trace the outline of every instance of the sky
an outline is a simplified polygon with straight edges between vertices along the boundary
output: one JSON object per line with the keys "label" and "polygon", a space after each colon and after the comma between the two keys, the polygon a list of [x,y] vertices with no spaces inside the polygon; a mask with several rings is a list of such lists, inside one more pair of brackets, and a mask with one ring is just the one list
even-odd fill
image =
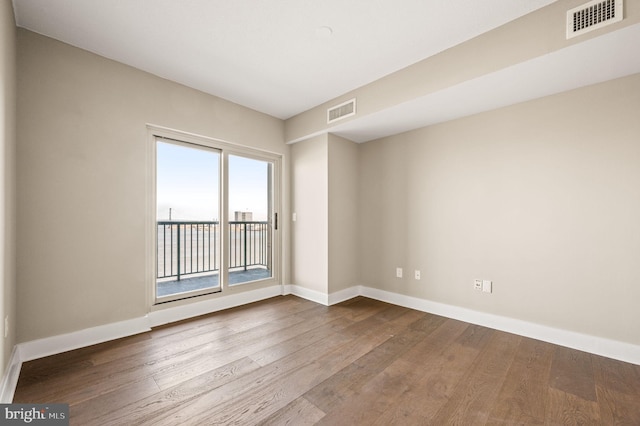
{"label": "sky", "polygon": [[[219,179],[220,155],[219,151],[164,142],[157,142],[157,220],[168,220],[170,207],[172,220],[219,221]],[[268,199],[267,186],[268,162],[230,155],[229,160],[229,219],[233,220],[235,211],[253,211],[253,221],[267,220]]]}

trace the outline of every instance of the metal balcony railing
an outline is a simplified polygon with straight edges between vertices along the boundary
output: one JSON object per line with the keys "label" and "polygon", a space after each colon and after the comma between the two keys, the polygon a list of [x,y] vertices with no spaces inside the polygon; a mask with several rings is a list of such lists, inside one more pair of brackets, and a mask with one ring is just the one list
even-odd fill
{"label": "metal balcony railing", "polygon": [[[178,281],[182,276],[220,271],[219,259],[220,225],[218,221],[158,221],[157,226],[157,279],[176,277]],[[271,256],[270,251],[270,227],[268,222],[258,221],[230,221],[229,226],[229,270],[263,266],[270,269]]]}

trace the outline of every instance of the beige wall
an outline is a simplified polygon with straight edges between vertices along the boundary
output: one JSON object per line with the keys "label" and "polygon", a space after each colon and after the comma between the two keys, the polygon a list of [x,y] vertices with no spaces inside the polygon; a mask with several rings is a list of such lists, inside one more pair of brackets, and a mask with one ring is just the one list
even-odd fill
{"label": "beige wall", "polygon": [[359,213],[358,202],[359,180],[358,145],[346,139],[330,134],[328,138],[328,202],[329,268],[328,293],[330,294],[359,284],[359,245],[358,241]]}
{"label": "beige wall", "polygon": [[[15,155],[16,133],[16,30],[11,2],[3,0],[0,4],[0,192],[0,331],[0,370],[0,375],[4,371],[15,342],[15,326],[16,322],[15,305],[16,296],[15,263]],[[9,319],[8,338],[4,337],[4,317]]]}
{"label": "beige wall", "polygon": [[142,316],[148,312],[147,283],[145,279],[145,255],[147,138],[146,125],[150,123],[287,155],[289,149],[283,142],[283,124],[280,120],[154,76],[25,30],[18,30],[18,235],[18,341],[26,341]]}
{"label": "beige wall", "polygon": [[[285,128],[285,141],[293,141],[321,131],[331,130],[332,126],[390,108],[455,85],[550,53],[601,35],[640,22],[640,0],[626,1],[624,7],[624,20],[615,24],[569,40],[566,39],[566,10],[584,4],[585,0],[559,0],[549,5],[477,37],[331,100],[287,120]],[[357,100],[357,115],[328,125],[326,121],[326,109],[355,97]]]}
{"label": "beige wall", "polygon": [[292,224],[292,255],[293,283],[301,287],[318,292],[326,296],[330,294],[358,284],[358,181],[358,147],[355,143],[331,134],[325,134],[292,145],[291,151],[292,173],[292,210],[298,218]]}
{"label": "beige wall", "polygon": [[292,221],[292,257],[291,261],[292,269],[292,283],[307,289],[327,294],[329,277],[328,251],[329,247],[328,206],[329,199],[328,188],[328,135],[322,135],[299,143],[291,145],[291,187],[292,211],[297,217],[295,222]]}
{"label": "beige wall", "polygon": [[[640,74],[363,144],[360,149],[361,221],[360,235],[361,277],[364,285],[438,302],[640,345],[636,324],[640,323],[638,278],[640,274],[640,132]],[[485,294],[472,289],[474,278],[493,280],[494,294]],[[394,278],[395,267],[422,270],[422,280],[416,281],[410,273],[402,279]]]}

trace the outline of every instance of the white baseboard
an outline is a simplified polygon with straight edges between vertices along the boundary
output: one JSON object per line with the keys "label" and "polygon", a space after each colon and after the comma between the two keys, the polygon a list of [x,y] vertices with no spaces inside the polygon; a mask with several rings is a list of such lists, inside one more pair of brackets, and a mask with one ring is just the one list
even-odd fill
{"label": "white baseboard", "polygon": [[640,346],[595,336],[570,331],[507,317],[482,312],[395,293],[359,285],[329,295],[295,285],[286,285],[284,294],[291,294],[325,305],[333,305],[357,296],[362,296],[409,308],[503,331],[563,346],[622,361],[640,365]]}
{"label": "white baseboard", "polygon": [[533,323],[512,318],[495,315],[431,301],[372,288],[360,286],[360,295],[393,304],[458,320],[491,328],[583,351],[622,361],[640,365],[640,346],[590,335],[570,331]]}
{"label": "white baseboard", "polygon": [[353,298],[362,295],[363,290],[363,286],[355,286],[336,292],[329,294],[328,300],[330,305],[334,305]]}
{"label": "white baseboard", "polygon": [[24,362],[72,350],[108,341],[141,333],[150,330],[149,321],[148,317],[146,316],[118,322],[89,328],[69,333],[17,344],[19,351],[20,361]]}
{"label": "white baseboard", "polygon": [[333,305],[353,298],[361,295],[361,286],[355,286],[333,293],[327,294],[296,285],[285,285],[283,295],[290,294],[327,306]]}
{"label": "white baseboard", "polygon": [[14,346],[10,362],[7,367],[0,383],[0,403],[11,403],[18,380],[22,363],[28,361],[68,351],[149,331],[153,327],[254,302],[281,295],[283,290],[281,285],[254,290],[180,306],[154,311],[145,316],[124,321],[89,328],[61,335],[20,343]]}
{"label": "white baseboard", "polygon": [[147,315],[129,320],[97,326],[69,333],[17,344],[21,362],[32,360],[112,340],[137,334],[148,331],[153,327],[202,315],[274,297],[283,294],[279,285],[197,302],[185,305],[153,311]]}
{"label": "white baseboard", "polygon": [[0,383],[0,403],[7,404],[12,402],[19,377],[22,364],[20,357],[18,346],[14,346],[8,365]]}
{"label": "white baseboard", "polygon": [[323,305],[328,306],[329,304],[329,296],[325,293],[320,292],[296,285],[285,285],[283,295],[291,294]]}
{"label": "white baseboard", "polygon": [[640,346],[627,343],[555,328],[515,319],[481,312],[363,286],[356,286],[327,295],[323,293],[295,285],[285,285],[265,288],[197,302],[191,304],[154,311],[143,317],[90,328],[70,333],[18,344],[14,347],[9,364],[0,383],[0,403],[11,403],[23,362],[148,331],[153,327],[254,302],[281,295],[291,294],[324,305],[332,305],[358,296],[362,296],[413,309],[524,336],[634,364],[640,365]]}

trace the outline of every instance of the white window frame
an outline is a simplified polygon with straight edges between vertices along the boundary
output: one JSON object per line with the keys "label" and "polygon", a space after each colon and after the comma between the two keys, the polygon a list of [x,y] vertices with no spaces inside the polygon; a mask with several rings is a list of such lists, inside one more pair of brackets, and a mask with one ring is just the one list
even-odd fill
{"label": "white window frame", "polygon": [[[148,293],[149,306],[170,305],[174,302],[190,303],[188,301],[199,301],[209,297],[223,297],[232,293],[245,291],[249,287],[261,288],[281,285],[282,223],[281,213],[282,188],[281,184],[282,168],[282,155],[221,140],[153,125],[147,125],[147,159],[146,170],[147,178],[146,253],[146,266],[145,281]],[[220,177],[220,195],[219,193],[221,246],[220,257],[220,290],[215,292],[207,291],[190,293],[186,296],[158,298],[156,294],[156,239],[157,229],[156,184],[156,164],[157,158],[156,145],[159,138],[172,140],[181,143],[196,145],[220,151],[221,156]],[[272,276],[266,279],[238,284],[228,285],[228,274],[229,254],[226,248],[229,229],[228,196],[227,190],[228,182],[228,155],[233,155],[273,162],[273,213],[278,215],[278,228],[274,230],[272,249]]]}

